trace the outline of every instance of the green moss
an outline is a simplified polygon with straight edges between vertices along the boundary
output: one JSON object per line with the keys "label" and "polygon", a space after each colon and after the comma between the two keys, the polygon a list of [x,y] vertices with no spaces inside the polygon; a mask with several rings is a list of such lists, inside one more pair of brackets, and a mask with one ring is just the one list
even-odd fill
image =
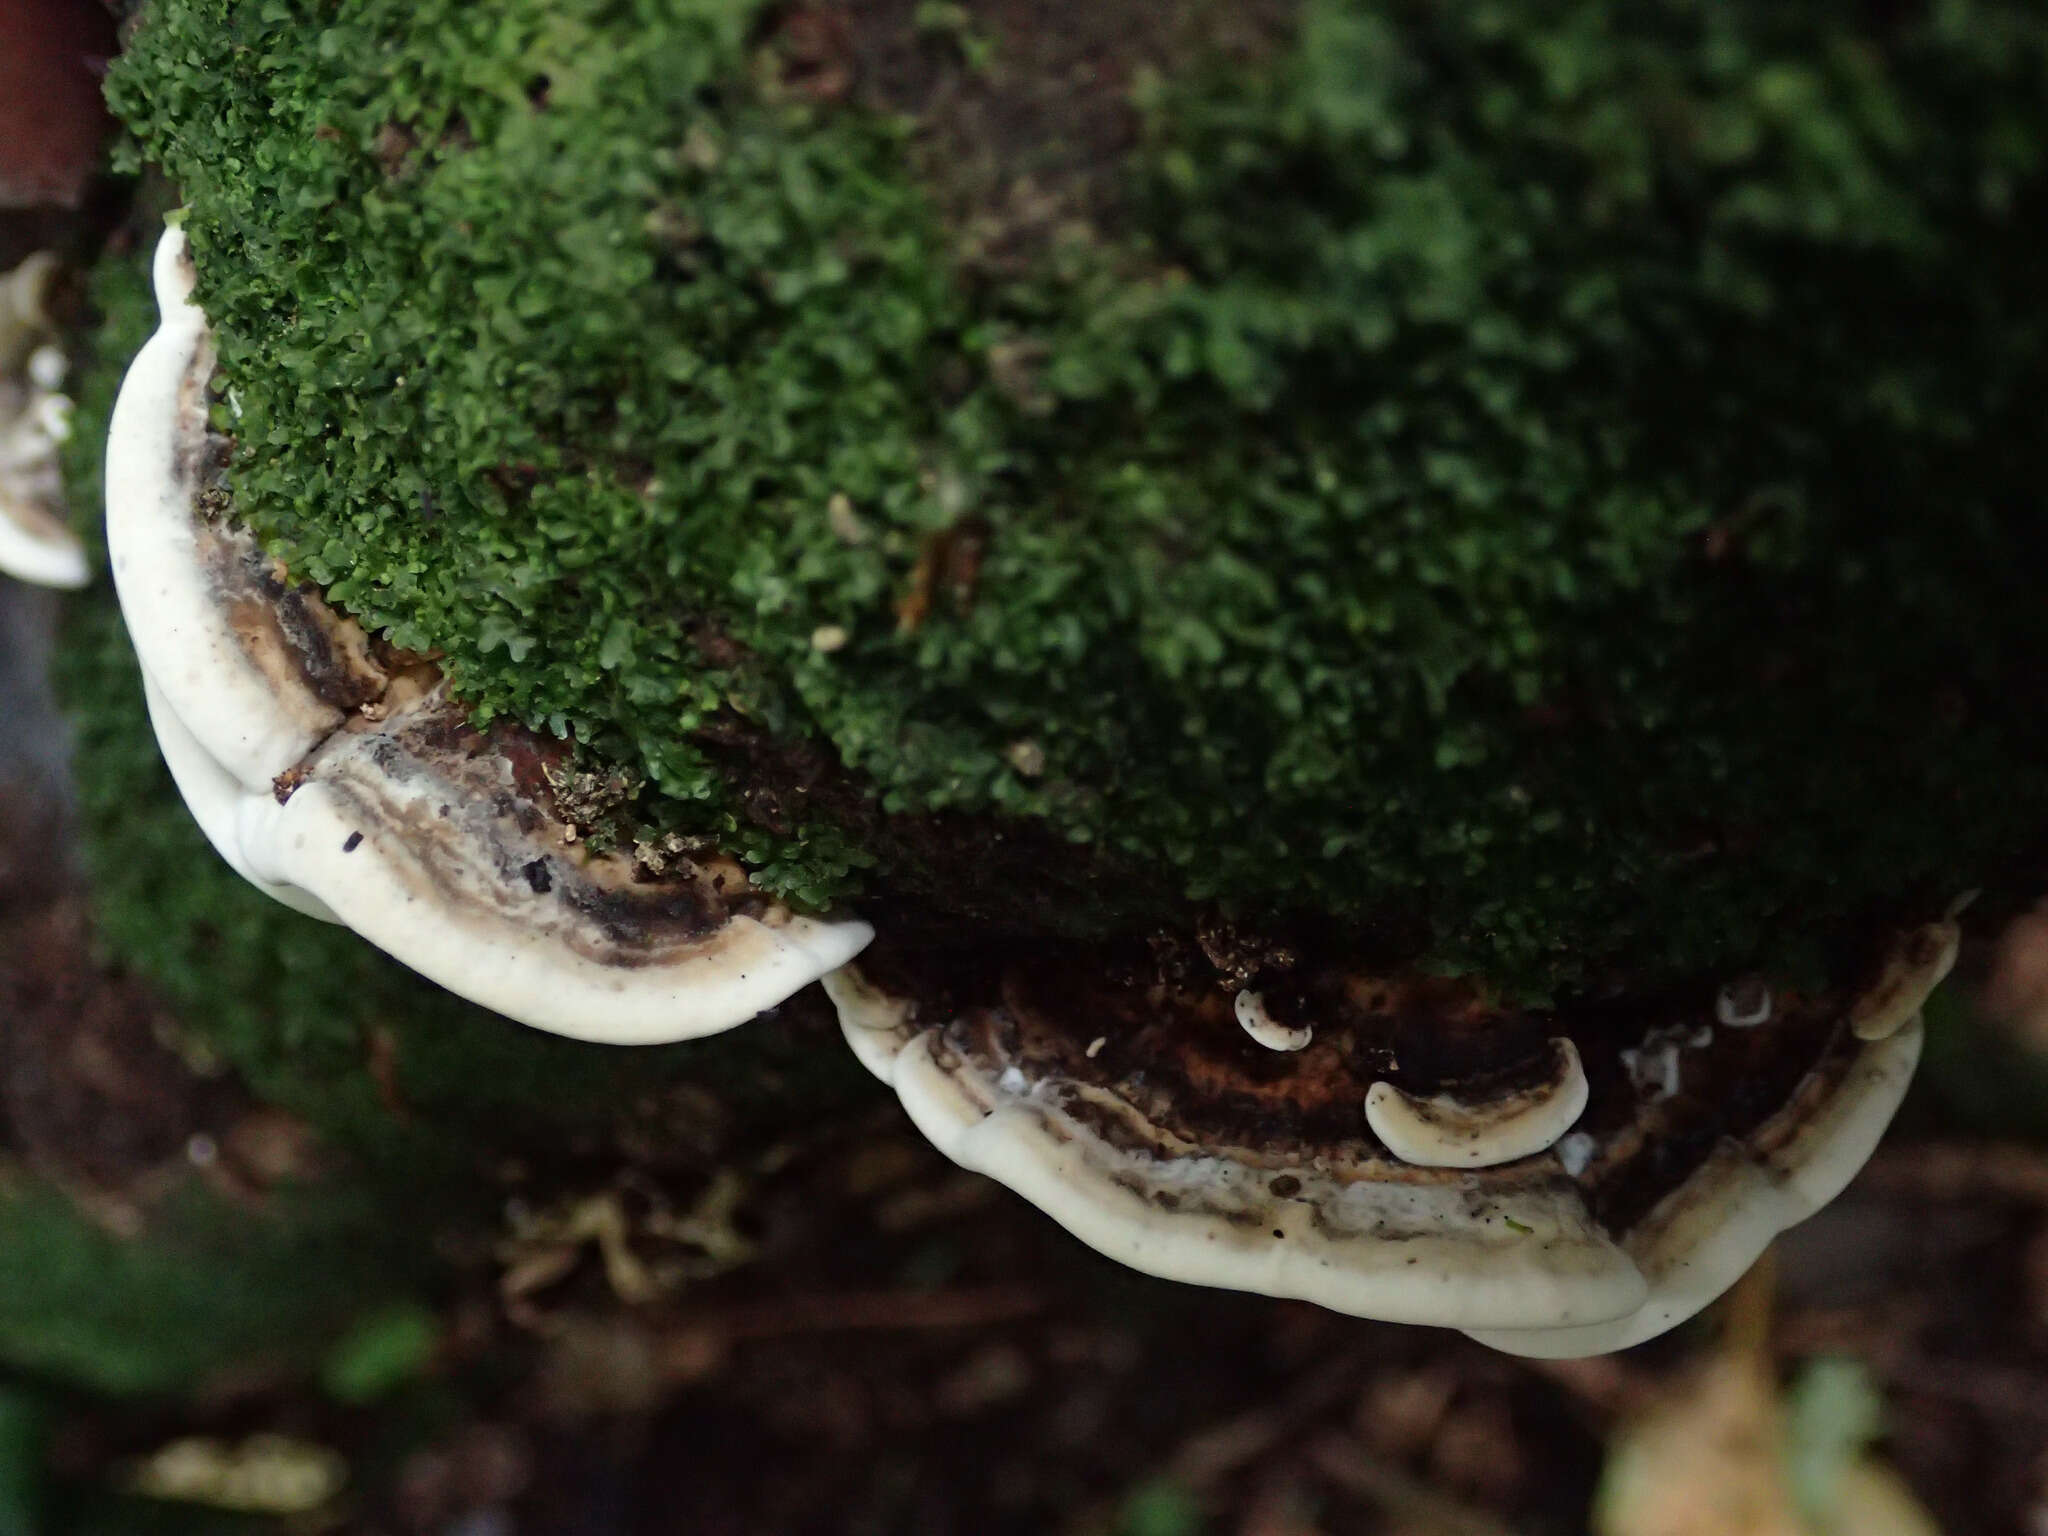
{"label": "green moss", "polygon": [[[2043,326],[2032,272],[2048,114],[2048,24],[2026,6],[1950,2],[1879,24],[1811,4],[1302,5],[1295,40],[1262,66],[1147,80],[1117,237],[1061,244],[1015,283],[968,279],[896,121],[784,92],[752,4],[706,0],[305,3],[155,0],[110,90],[142,145],[181,185],[236,415],[238,504],[294,567],[404,646],[437,647],[478,709],[538,723],[649,779],[649,816],[719,833],[782,892],[816,904],[875,885],[860,838],[824,816],[763,817],[719,775],[702,731],[723,718],[828,745],[890,812],[1020,815],[1174,876],[1188,900],[1421,921],[1432,963],[1545,989],[1612,961],[1642,976],[1794,953],[1881,898],[1942,899],[2041,825],[2048,805],[2048,710],[2020,706],[2048,627],[2029,575],[2041,541]],[[943,531],[979,552],[914,627],[898,611]],[[868,531],[850,542],[827,512],[839,496]]]}
{"label": "green moss", "polygon": [[320,1376],[323,1389],[335,1400],[353,1404],[367,1403],[387,1395],[424,1373],[441,1341],[441,1328],[434,1315],[415,1305],[393,1307],[361,1318],[333,1345],[322,1364]]}

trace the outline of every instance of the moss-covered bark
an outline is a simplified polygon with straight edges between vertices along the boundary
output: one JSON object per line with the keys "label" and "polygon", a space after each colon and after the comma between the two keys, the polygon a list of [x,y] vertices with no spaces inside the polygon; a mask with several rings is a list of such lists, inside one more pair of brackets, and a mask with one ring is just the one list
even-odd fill
{"label": "moss-covered bark", "polygon": [[[1264,7],[1108,41],[1098,83],[1058,97],[1026,5],[800,11],[711,4],[285,7],[156,0],[115,85],[143,149],[180,179],[228,372],[238,503],[294,565],[404,644],[436,648],[479,706],[561,731],[649,784],[633,815],[726,838],[787,893],[1048,922],[1048,891],[1098,929],[1221,907],[1256,924],[1305,908],[1394,935],[1409,954],[1529,990],[1791,958],[1869,912],[1931,906],[2005,867],[2048,820],[2048,708],[2040,685],[2044,342],[2031,245],[2042,218],[2048,34],[2025,7],[1957,6],[1880,22],[1802,6]],[[720,1041],[625,1054],[543,1038],[450,1001],[351,938],[268,904],[212,858],[155,758],[127,645],[106,594],[72,610],[61,665],[77,735],[81,832],[106,958],[169,1004],[182,1051],[309,1124],[330,1162],[242,1207],[187,1188],[117,1241],[37,1182],[0,1187],[0,1360],[114,1392],[166,1392],[261,1356],[316,1375],[367,1314],[446,1291],[445,1235],[488,1255],[509,1193],[539,1204],[646,1171],[680,1202],[750,1140],[873,1101],[812,998]],[[152,323],[134,252],[103,272],[101,365],[83,382],[71,488],[90,510],[114,376]]]}
{"label": "moss-covered bark", "polygon": [[[438,649],[477,705],[565,732],[648,782],[641,817],[718,833],[799,901],[896,894],[1101,929],[1203,901],[1255,920],[1302,908],[1403,931],[1427,962],[1542,990],[1616,963],[1637,977],[1791,953],[1877,901],[1946,899],[2039,822],[2048,776],[2031,665],[2048,635],[2025,574],[2040,546],[2042,326],[2028,261],[2045,206],[2037,143],[2048,120],[2048,34],[2030,8],[1971,4],[1881,19],[1810,6],[1371,6],[1320,0],[1227,25],[1199,7],[1096,61],[1110,129],[1002,111],[1045,87],[1028,7],[790,12],[737,4],[296,7],[158,0],[112,82],[117,106],[181,186],[231,392],[238,504],[295,567],[404,646]],[[1051,830],[1032,864],[936,858],[1023,819]],[[1060,218],[1018,231],[1033,190]],[[968,176],[961,121],[989,128]]]}

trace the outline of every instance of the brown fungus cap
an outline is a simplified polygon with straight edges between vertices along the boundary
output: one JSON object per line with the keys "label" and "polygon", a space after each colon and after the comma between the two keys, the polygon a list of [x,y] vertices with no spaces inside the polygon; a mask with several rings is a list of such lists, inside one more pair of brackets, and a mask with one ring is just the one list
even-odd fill
{"label": "brown fungus cap", "polygon": [[1311,958],[1261,994],[1261,1023],[1313,1035],[1301,1049],[1273,1050],[1239,1026],[1227,980],[1211,987],[1091,946],[1013,942],[990,954],[891,942],[887,926],[875,951],[825,981],[856,1054],[896,1090],[918,1127],[954,1160],[1011,1186],[1101,1252],[1161,1277],[1310,1300],[1358,1316],[1461,1327],[1495,1346],[1520,1353],[1578,1355],[1625,1347],[1680,1323],[1731,1285],[1778,1232],[1829,1201],[1866,1160],[1908,1085],[1921,1039],[1916,1017],[1875,1042],[1859,1039],[1853,1023],[1899,990],[1900,959],[1924,948],[1920,931],[1895,937],[1875,964],[1820,993],[1774,992],[1767,1023],[1717,1028],[1717,986],[1525,1013],[1460,984],[1414,975],[1378,976],[1327,957]]}

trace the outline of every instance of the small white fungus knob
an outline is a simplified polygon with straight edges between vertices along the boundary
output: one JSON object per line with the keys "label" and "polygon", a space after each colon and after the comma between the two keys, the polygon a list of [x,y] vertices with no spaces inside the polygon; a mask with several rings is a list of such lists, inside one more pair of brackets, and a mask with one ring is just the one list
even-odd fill
{"label": "small white fungus knob", "polygon": [[1296,1052],[1309,1045],[1313,1037],[1313,1026],[1290,1027],[1272,1018],[1260,993],[1247,989],[1239,992],[1235,1000],[1235,1013],[1239,1023],[1253,1040],[1266,1048],[1283,1052]]}
{"label": "small white fungus knob", "polygon": [[1773,1012],[1773,993],[1764,978],[1752,974],[1741,978],[1722,987],[1717,995],[1715,1009],[1716,1022],[1732,1028],[1752,1028],[1769,1021]]}
{"label": "small white fungus knob", "polygon": [[1561,1036],[1549,1041],[1547,1066],[1541,1080],[1501,1096],[1469,1102],[1447,1092],[1426,1097],[1408,1093],[1387,1080],[1374,1083],[1365,1097],[1364,1112],[1370,1129],[1396,1158],[1416,1166],[1485,1168],[1548,1151],[1571,1129],[1588,1103],[1589,1087],[1575,1044]]}

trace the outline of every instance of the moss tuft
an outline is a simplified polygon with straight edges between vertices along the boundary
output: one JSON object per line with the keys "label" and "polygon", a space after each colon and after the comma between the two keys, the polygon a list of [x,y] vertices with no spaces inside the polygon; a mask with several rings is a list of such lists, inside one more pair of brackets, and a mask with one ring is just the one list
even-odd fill
{"label": "moss tuft", "polygon": [[195,1391],[213,1371],[259,1359],[305,1372],[357,1311],[420,1275],[428,1264],[407,1230],[394,1230],[362,1193],[292,1190],[282,1209],[258,1215],[195,1187],[153,1212],[146,1237],[115,1236],[99,1228],[61,1193],[11,1179],[0,1200],[0,1359],[11,1368],[116,1395],[169,1395]]}

